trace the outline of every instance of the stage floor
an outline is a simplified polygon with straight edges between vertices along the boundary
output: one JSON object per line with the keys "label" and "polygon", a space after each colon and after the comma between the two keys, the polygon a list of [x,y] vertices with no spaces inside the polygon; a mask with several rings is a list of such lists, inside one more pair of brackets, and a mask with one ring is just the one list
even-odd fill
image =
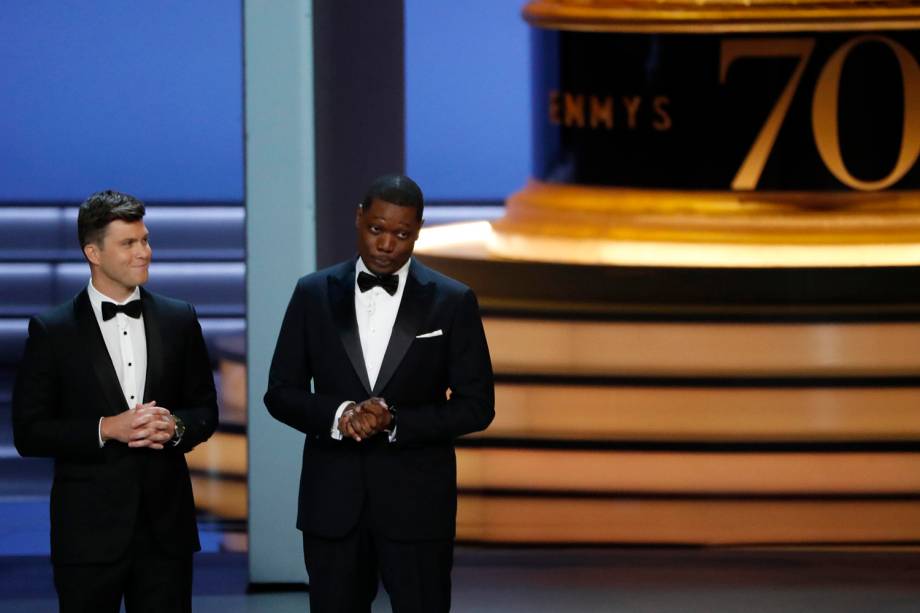
{"label": "stage floor", "polygon": [[[888,613],[920,611],[920,551],[818,551],[691,549],[484,549],[464,547],[457,550],[454,578],[453,611],[482,613],[618,611],[636,613],[729,613],[733,612]],[[196,557],[195,613],[232,613],[250,611],[281,613],[309,611],[306,592],[246,594],[247,584],[246,555],[238,553],[206,553]],[[48,559],[42,556],[0,557],[0,609],[27,613],[56,611]],[[390,611],[385,595],[381,591],[373,611]]]}

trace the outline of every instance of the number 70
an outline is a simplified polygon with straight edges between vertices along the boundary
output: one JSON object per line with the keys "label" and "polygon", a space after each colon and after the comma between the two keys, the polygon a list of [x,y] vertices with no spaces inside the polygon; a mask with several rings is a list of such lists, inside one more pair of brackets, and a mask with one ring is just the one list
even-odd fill
{"label": "number 70", "polygon": [[[885,189],[900,180],[912,167],[920,155],[920,68],[910,53],[899,43],[889,38],[876,35],[862,35],[849,40],[833,53],[822,69],[815,86],[811,112],[813,134],[818,151],[826,167],[840,181],[851,188],[866,191]],[[903,81],[904,107],[901,144],[898,158],[894,168],[886,177],[875,181],[864,181],[852,176],[845,166],[839,145],[838,106],[839,85],[844,61],[853,48],[867,41],[881,42],[890,48],[898,60]],[[730,66],[737,58],[748,57],[764,58],[787,57],[799,58],[795,69],[731,183],[732,190],[752,190],[756,187],[815,45],[815,38],[788,38],[784,39],[723,39],[720,50],[720,83],[724,83]]]}

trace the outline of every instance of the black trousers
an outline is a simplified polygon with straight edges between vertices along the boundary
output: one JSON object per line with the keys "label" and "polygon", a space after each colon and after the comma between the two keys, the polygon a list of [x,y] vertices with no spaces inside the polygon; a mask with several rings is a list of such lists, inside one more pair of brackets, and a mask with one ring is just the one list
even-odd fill
{"label": "black trousers", "polygon": [[342,539],[326,539],[304,534],[303,538],[305,566],[309,576],[311,613],[370,613],[380,578],[390,598],[393,613],[446,613],[450,610],[451,587],[450,577],[453,560],[453,540],[402,542],[386,539],[372,530],[366,517],[363,513],[360,521],[354,530]]}
{"label": "black trousers", "polygon": [[169,555],[159,547],[154,537],[147,530],[139,530],[124,557],[112,563],[98,564],[55,564],[53,568],[54,581],[58,596],[61,613],[118,613],[123,598],[127,613],[190,613],[192,589],[192,554]]}

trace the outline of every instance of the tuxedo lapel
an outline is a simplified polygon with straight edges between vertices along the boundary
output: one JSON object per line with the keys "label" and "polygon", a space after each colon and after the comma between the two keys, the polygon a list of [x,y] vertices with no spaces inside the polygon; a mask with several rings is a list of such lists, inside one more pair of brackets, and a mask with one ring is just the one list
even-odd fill
{"label": "tuxedo lapel", "polygon": [[163,354],[162,337],[160,329],[160,318],[155,299],[145,290],[141,287],[141,301],[146,340],[147,356],[147,367],[143,398],[145,403],[158,397],[157,393],[163,370]]}
{"label": "tuxedo lapel", "polygon": [[74,300],[74,307],[81,338],[106,401],[103,411],[103,416],[111,416],[120,413],[129,408],[125,400],[115,371],[95,315],[92,309],[87,291],[83,290]]}
{"label": "tuxedo lapel", "polygon": [[428,281],[422,267],[413,260],[406,278],[406,284],[389,341],[373,391],[373,396],[378,396],[392,377],[421,328],[430,306],[433,295],[434,283]]}
{"label": "tuxedo lapel", "polygon": [[354,284],[355,270],[353,261],[350,266],[344,265],[338,274],[330,275],[329,280],[329,290],[330,306],[337,330],[348,357],[366,392],[370,395],[371,391],[360,339],[355,311]]}

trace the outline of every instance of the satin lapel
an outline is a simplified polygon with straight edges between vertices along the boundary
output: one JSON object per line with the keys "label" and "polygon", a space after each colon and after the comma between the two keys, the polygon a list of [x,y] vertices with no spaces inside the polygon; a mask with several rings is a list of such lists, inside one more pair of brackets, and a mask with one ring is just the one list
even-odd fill
{"label": "satin lapel", "polygon": [[370,388],[367,370],[363,355],[355,312],[354,283],[354,265],[350,268],[345,267],[341,274],[329,276],[328,283],[330,306],[336,327],[347,355],[366,392],[370,395]]}
{"label": "satin lapel", "polygon": [[425,316],[429,309],[433,295],[434,283],[428,282],[418,276],[417,264],[413,261],[408,274],[406,285],[390,338],[372,394],[376,397],[386,386],[400,364],[423,324]]}
{"label": "satin lapel", "polygon": [[93,312],[87,292],[83,290],[75,299],[75,312],[81,337],[96,376],[104,395],[105,405],[102,412],[103,416],[111,416],[120,413],[129,408],[124,397],[95,315]]}
{"label": "satin lapel", "polygon": [[160,318],[155,299],[141,287],[142,311],[146,338],[147,358],[147,368],[143,398],[145,403],[160,396],[157,395],[163,369],[163,356],[162,339],[160,327]]}

